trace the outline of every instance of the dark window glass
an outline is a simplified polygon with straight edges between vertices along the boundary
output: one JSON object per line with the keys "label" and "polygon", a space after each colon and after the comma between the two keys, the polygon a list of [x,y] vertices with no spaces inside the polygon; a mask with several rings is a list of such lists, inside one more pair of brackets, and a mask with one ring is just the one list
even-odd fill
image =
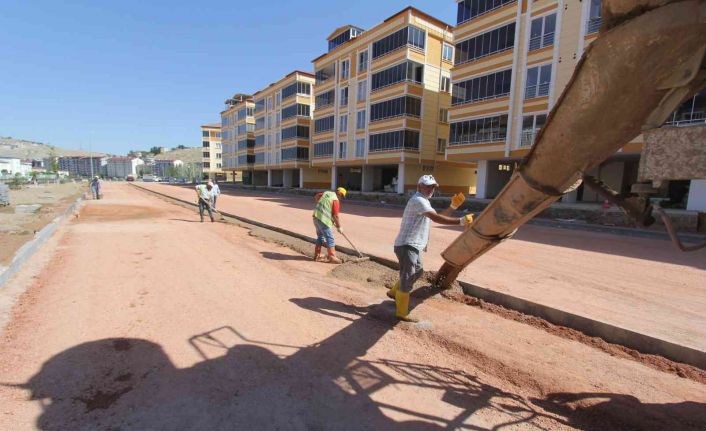
{"label": "dark window glass", "polygon": [[309,160],[309,148],[305,147],[292,147],[290,148],[286,148],[281,150],[281,161],[296,160]]}
{"label": "dark window glass", "polygon": [[325,68],[320,69],[315,72],[316,84],[317,85],[321,84],[325,82],[334,77],[336,72],[335,63],[331,63],[330,65],[323,67]]}
{"label": "dark window glass", "polygon": [[320,133],[334,129],[334,116],[330,116],[315,120],[314,133]]}
{"label": "dark window glass", "polygon": [[456,44],[455,57],[455,64],[458,65],[472,61],[476,59],[513,48],[514,44],[515,22]]}
{"label": "dark window glass", "polygon": [[311,85],[308,83],[296,82],[282,89],[282,101],[297,94],[302,94],[311,95]]}
{"label": "dark window glass", "polygon": [[[258,139],[257,140],[258,136],[256,139],[250,139],[242,140],[238,141],[238,150],[242,150],[254,148],[256,145]],[[264,145],[264,135],[258,138],[261,138],[261,144],[258,145]]]}
{"label": "dark window glass", "polygon": [[284,141],[290,139],[298,138],[303,139],[308,139],[310,130],[308,126],[297,125],[289,127],[281,129],[281,140]]}
{"label": "dark window glass", "polygon": [[256,136],[254,142],[255,140],[255,147],[260,147],[265,145],[265,135],[258,135],[260,136]]}
{"label": "dark window glass", "polygon": [[209,137],[209,132],[207,131],[202,131],[202,136],[205,137]]}
{"label": "dark window glass", "polygon": [[517,0],[464,0],[459,2],[458,1],[457,20],[457,24],[463,23],[471,19],[495,9],[515,1]]}
{"label": "dark window glass", "polygon": [[257,113],[265,109],[265,99],[263,99],[255,101],[255,105],[254,112]]}
{"label": "dark window glass", "polygon": [[281,115],[281,119],[284,120],[296,116],[303,116],[308,117],[310,114],[310,106],[302,104],[295,104],[289,106],[282,109]]}
{"label": "dark window glass", "polygon": [[506,114],[498,116],[469,120],[450,124],[450,137],[449,146],[458,145],[479,143],[505,141],[507,134],[507,126],[508,116]]}
{"label": "dark window glass", "polygon": [[455,82],[452,94],[452,105],[460,104],[501,97],[508,95],[510,92],[511,74],[511,70],[506,70],[456,83]]}
{"label": "dark window glass", "polygon": [[418,63],[410,61],[404,62],[373,74],[372,79],[372,91],[404,81],[408,81],[423,82],[423,72],[424,66]]}
{"label": "dark window glass", "polygon": [[421,99],[410,96],[404,96],[402,97],[373,104],[370,107],[371,117],[370,122],[406,115],[417,117],[421,116]]}
{"label": "dark window glass", "polygon": [[328,106],[334,104],[335,100],[335,88],[325,93],[320,94],[316,96],[316,108],[320,108]]}
{"label": "dark window glass", "polygon": [[425,31],[413,26],[408,26],[373,43],[373,60],[390,52],[394,51],[404,46],[410,45],[423,50],[425,47],[425,39],[426,33]]}
{"label": "dark window glass", "polygon": [[265,153],[261,152],[262,153],[255,153],[254,158],[254,163],[257,164],[264,164],[265,162]]}
{"label": "dark window glass", "polygon": [[401,131],[388,132],[377,134],[371,134],[369,142],[369,152],[374,152],[394,150],[418,150],[420,135],[418,131],[406,130],[399,130]]}
{"label": "dark window glass", "polygon": [[333,151],[334,145],[333,141],[327,141],[329,142],[315,143],[314,146],[314,157],[329,157],[333,155]]}
{"label": "dark window glass", "polygon": [[255,128],[255,130],[260,130],[264,128],[265,124],[265,117],[260,118],[256,119]]}

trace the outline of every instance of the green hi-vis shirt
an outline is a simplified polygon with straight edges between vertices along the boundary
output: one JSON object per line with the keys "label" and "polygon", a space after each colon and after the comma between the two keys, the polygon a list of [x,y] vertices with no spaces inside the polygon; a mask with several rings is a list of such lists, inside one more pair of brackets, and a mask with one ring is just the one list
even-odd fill
{"label": "green hi-vis shirt", "polygon": [[313,216],[324,224],[329,227],[329,228],[333,226],[333,221],[332,214],[334,203],[338,201],[338,197],[335,192],[331,191],[325,191],[322,195],[317,204],[314,211]]}

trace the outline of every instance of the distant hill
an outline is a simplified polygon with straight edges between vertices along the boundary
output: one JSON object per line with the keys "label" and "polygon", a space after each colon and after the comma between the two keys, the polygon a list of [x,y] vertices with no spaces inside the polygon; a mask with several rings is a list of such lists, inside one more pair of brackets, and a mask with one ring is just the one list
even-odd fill
{"label": "distant hill", "polygon": [[185,163],[201,163],[203,158],[202,155],[203,150],[202,147],[190,147],[183,149],[179,149],[159,154],[154,158],[157,160],[180,160]]}
{"label": "distant hill", "polygon": [[38,142],[17,139],[6,137],[0,137],[0,157],[15,157],[25,159],[41,159],[49,157],[53,149],[55,156],[86,156],[90,155],[99,156],[103,156],[106,154],[93,152],[74,150],[70,150]]}

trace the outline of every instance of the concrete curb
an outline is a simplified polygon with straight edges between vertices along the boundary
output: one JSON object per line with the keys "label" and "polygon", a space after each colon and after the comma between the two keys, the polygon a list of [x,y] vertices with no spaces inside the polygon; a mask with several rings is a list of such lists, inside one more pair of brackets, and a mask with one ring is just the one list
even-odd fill
{"label": "concrete curb", "polygon": [[61,214],[55,218],[48,224],[38,232],[35,235],[33,239],[23,245],[15,254],[9,267],[0,273],[0,289],[18,272],[28,259],[32,257],[57,229],[70,213],[74,211],[83,201],[82,197],[72,204]]}
{"label": "concrete curb", "polygon": [[[529,315],[541,318],[553,324],[570,328],[577,330],[587,335],[601,338],[607,342],[624,346],[638,351],[642,353],[658,355],[679,362],[691,365],[706,370],[706,352],[680,345],[664,340],[558,309],[517,297],[459,281],[464,293],[481,299],[488,302]],[[301,234],[225,212],[220,212],[225,216],[256,226],[313,243],[315,239]],[[399,268],[397,262],[382,257],[364,254],[373,261],[396,270]],[[196,207],[196,204],[133,184],[137,188],[169,199]],[[337,251],[356,256],[354,250],[345,247],[336,246]]]}

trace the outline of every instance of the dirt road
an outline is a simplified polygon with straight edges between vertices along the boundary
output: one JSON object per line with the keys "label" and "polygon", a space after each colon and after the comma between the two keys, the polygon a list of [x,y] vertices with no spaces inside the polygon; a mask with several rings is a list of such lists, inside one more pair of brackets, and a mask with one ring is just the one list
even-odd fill
{"label": "dirt road", "polygon": [[[461,280],[481,287],[504,293],[685,346],[706,352],[706,299],[706,249],[693,253],[680,253],[667,241],[524,225],[515,237],[483,256],[461,274]],[[218,200],[222,210],[313,237],[311,222],[312,198],[281,194],[229,191]],[[347,234],[362,251],[395,260],[392,245],[399,228],[401,209],[364,206],[343,202],[342,218]],[[428,253],[424,254],[425,268],[436,271],[443,262],[439,253],[459,235],[461,227],[437,226],[432,228]],[[183,199],[193,199],[193,191],[187,188],[158,184],[140,184]]]}
{"label": "dirt road", "polygon": [[425,320],[419,325],[396,324],[382,287],[330,275],[332,266],[313,262],[290,250],[252,237],[246,229],[224,223],[199,223],[195,212],[165,202],[125,185],[107,184],[104,200],[87,202],[79,218],[68,222],[12,282],[15,289],[26,287],[0,343],[0,429],[84,430],[105,429],[205,430],[234,429],[363,429],[380,430],[455,429],[586,430],[651,429],[698,430],[706,428],[706,386],[644,366],[444,298],[431,298],[413,310]]}

